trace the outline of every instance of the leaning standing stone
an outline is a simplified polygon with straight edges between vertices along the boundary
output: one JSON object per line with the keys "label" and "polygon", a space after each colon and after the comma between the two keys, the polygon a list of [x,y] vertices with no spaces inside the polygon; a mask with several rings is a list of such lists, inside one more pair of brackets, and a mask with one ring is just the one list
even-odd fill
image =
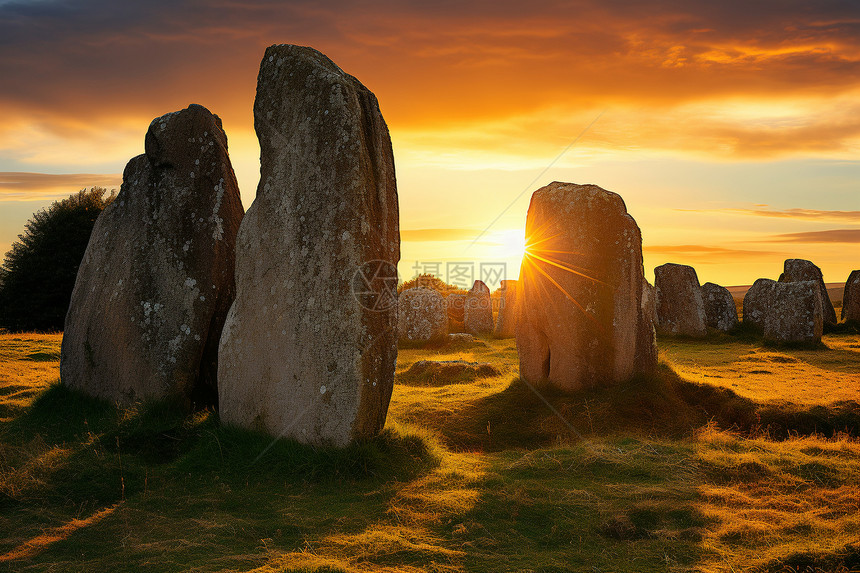
{"label": "leaning standing stone", "polygon": [[707,334],[705,308],[700,285],[694,268],[686,265],[668,263],[655,268],[655,285],[657,297],[657,329],[662,332],[675,335],[685,335],[695,337],[703,337]]}
{"label": "leaning standing stone", "polygon": [[708,282],[701,286],[705,310],[707,326],[725,332],[730,330],[737,325],[738,321],[737,309],[734,299],[729,291],[725,287],[712,283]]}
{"label": "leaning standing stone", "polygon": [[501,280],[501,296],[499,309],[494,332],[496,336],[510,337],[515,335],[515,331],[517,311],[517,286],[518,284],[516,280]]}
{"label": "leaning standing stone", "polygon": [[629,379],[633,374],[652,371],[656,366],[653,328],[643,305],[644,274],[640,231],[620,196],[596,186],[555,182],[536,191],[531,198],[526,225],[527,244],[532,245],[525,253],[518,283],[518,315],[516,333],[521,378],[532,384],[545,384],[569,391],[613,384]]}
{"label": "leaning standing stone", "polygon": [[236,277],[237,293],[221,339],[219,367],[220,418],[224,423],[253,428],[312,444],[344,445],[354,439],[376,435],[384,425],[392,389],[397,347],[396,265],[400,258],[397,196],[392,149],[388,131],[374,94],[315,49],[289,45],[269,46],[261,63],[254,106],[255,128],[261,145],[261,175],[257,195],[242,224],[237,240]]}
{"label": "leaning standing stone", "polygon": [[466,296],[465,300],[464,317],[464,325],[466,333],[477,334],[481,334],[492,333],[494,326],[491,297],[489,288],[482,281],[477,280]]}
{"label": "leaning standing stone", "polygon": [[788,259],[784,261],[784,271],[780,278],[779,282],[789,282],[812,281],[816,282],[816,287],[822,300],[824,321],[828,325],[835,325],[837,321],[835,310],[829,296],[820,268],[810,261],[802,259]]}
{"label": "leaning standing stone", "polygon": [[145,154],[132,159],[126,167],[120,193],[98,218],[79,271],[65,323],[60,366],[62,383],[92,395],[118,402],[169,397],[187,405],[217,403],[217,349],[222,327],[234,295],[234,242],[243,214],[238,188],[227,152],[227,140],[219,118],[200,105],[191,105],[186,109],[157,118],[150,125],[145,140]]}
{"label": "leaning standing stone", "polygon": [[802,343],[816,343],[821,341],[823,325],[822,303],[817,281],[804,281],[800,282],[774,282],[771,288],[771,303],[765,314],[763,327],[765,339],[777,342]]}
{"label": "leaning standing stone", "polygon": [[844,293],[842,310],[841,315],[843,320],[848,321],[860,321],[860,270],[853,270],[846,283]]}
{"label": "leaning standing stone", "polygon": [[428,341],[444,337],[447,333],[447,315],[441,294],[434,290],[422,287],[406,289],[398,296],[398,329],[400,338],[411,341]]}

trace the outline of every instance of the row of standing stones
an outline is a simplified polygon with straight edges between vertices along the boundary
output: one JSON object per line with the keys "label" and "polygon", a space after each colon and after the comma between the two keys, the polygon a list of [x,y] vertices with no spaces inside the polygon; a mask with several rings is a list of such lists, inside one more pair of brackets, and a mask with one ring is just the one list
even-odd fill
{"label": "row of standing stones", "polygon": [[[462,323],[468,332],[516,336],[522,378],[530,383],[571,390],[615,383],[657,367],[656,324],[667,297],[644,280],[641,232],[620,196],[592,185],[553,183],[533,193],[525,227],[533,243],[523,260],[519,281],[505,281],[500,313],[494,325],[489,289],[479,280],[467,294],[443,296],[423,287],[396,293],[399,246],[399,213],[391,140],[374,94],[322,54],[306,46],[269,46],[260,67],[253,117],[261,149],[261,177],[255,201],[244,214],[220,119],[198,104],[153,120],[145,137],[145,153],[129,161],[118,198],[99,216],[80,268],[66,320],[61,356],[61,382],[92,395],[121,403],[144,399],[173,399],[185,405],[215,405],[223,422],[313,444],[341,445],[377,434],[384,425],[393,386],[398,337],[425,341],[445,335],[450,319]],[[860,306],[860,272],[848,298]],[[705,285],[701,301],[726,297]]]}
{"label": "row of standing stones", "polygon": [[[777,281],[765,278],[758,279],[745,294],[743,301],[743,321],[761,331],[767,341],[794,343],[819,343],[825,326],[831,327],[837,325],[837,318],[820,269],[810,261],[802,259],[787,259],[784,263],[784,271]],[[700,285],[694,268],[670,263],[655,268],[655,300],[658,331],[670,334],[704,338],[708,327],[727,332],[739,323],[736,305],[729,291],[724,287],[710,283]],[[860,321],[860,271],[854,270],[845,284],[841,317],[846,321]]]}

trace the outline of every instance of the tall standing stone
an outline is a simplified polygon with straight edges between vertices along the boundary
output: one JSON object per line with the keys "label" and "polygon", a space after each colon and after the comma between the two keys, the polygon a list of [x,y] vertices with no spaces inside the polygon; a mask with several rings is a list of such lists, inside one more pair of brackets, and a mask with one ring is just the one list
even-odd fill
{"label": "tall standing stone", "polygon": [[222,327],[234,295],[234,259],[235,239],[243,214],[237,183],[227,152],[227,140],[219,118],[200,105],[191,105],[186,109],[159,117],[150,124],[145,140],[145,154],[133,158],[126,167],[120,192],[97,220],[79,271],[66,319],[61,355],[61,381],[66,385],[109,400],[127,402],[138,399],[171,398],[185,404],[215,404],[217,399],[217,349]]}
{"label": "tall standing stone", "polygon": [[662,332],[675,335],[683,335],[695,337],[704,337],[707,333],[705,309],[701,288],[694,268],[686,265],[668,263],[655,268],[655,285],[657,296],[657,329]]}
{"label": "tall standing stone", "polygon": [[784,261],[784,271],[780,278],[779,282],[791,282],[812,281],[816,282],[822,301],[822,307],[824,319],[824,323],[831,326],[837,323],[836,313],[823,279],[823,275],[819,267],[818,267],[810,261],[802,259],[788,259]]}
{"label": "tall standing stone", "polygon": [[442,296],[439,292],[425,287],[418,287],[405,290],[398,296],[398,332],[401,339],[412,341],[428,341],[444,337],[447,333],[447,314]]}
{"label": "tall standing stone", "polygon": [[841,315],[842,319],[846,321],[860,321],[860,270],[853,270],[850,275],[845,285]]}
{"label": "tall standing stone", "polygon": [[730,330],[738,324],[738,319],[737,308],[734,299],[728,289],[724,287],[713,283],[708,282],[701,286],[703,300],[705,306],[706,322],[707,326],[721,331],[726,332]]}
{"label": "tall standing stone", "polygon": [[313,444],[346,445],[350,440],[375,435],[383,427],[392,390],[397,347],[396,265],[400,258],[398,205],[392,149],[388,131],[374,94],[315,49],[290,45],[269,46],[260,65],[254,110],[255,128],[261,145],[261,176],[256,198],[241,226],[237,240],[236,275],[237,292],[221,340],[219,368],[220,417],[222,421]]}
{"label": "tall standing stone", "polygon": [[760,329],[764,328],[764,319],[772,300],[774,287],[777,282],[770,279],[761,278],[756,280],[752,286],[746,291],[743,301],[743,322],[754,326]]}
{"label": "tall standing stone", "polygon": [[821,341],[823,326],[823,306],[817,281],[798,281],[794,282],[773,282],[770,288],[770,302],[764,316],[763,332],[765,339],[777,342],[802,343],[816,343]]}
{"label": "tall standing stone", "polygon": [[596,186],[555,182],[536,191],[531,198],[526,225],[527,243],[533,246],[525,253],[518,283],[518,316],[516,334],[521,377],[532,384],[546,384],[569,391],[621,382],[636,373],[651,371],[657,366],[653,327],[643,307],[644,275],[640,231],[620,196]]}
{"label": "tall standing stone", "polygon": [[517,314],[517,288],[518,284],[516,280],[501,280],[501,294],[499,310],[496,321],[494,333],[498,336],[510,337],[515,335],[516,318]]}
{"label": "tall standing stone", "polygon": [[494,330],[494,325],[491,296],[489,288],[482,281],[476,280],[465,298],[464,317],[464,322],[465,332],[472,334],[485,334],[490,333]]}

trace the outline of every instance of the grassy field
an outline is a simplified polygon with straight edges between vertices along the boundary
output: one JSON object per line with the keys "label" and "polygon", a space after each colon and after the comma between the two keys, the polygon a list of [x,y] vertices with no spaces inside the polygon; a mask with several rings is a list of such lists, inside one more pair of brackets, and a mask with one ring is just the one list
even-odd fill
{"label": "grassy field", "polygon": [[[378,439],[339,451],[303,446],[221,426],[209,410],[186,415],[157,402],[123,410],[69,391],[57,384],[60,335],[0,335],[0,571],[289,571],[293,572],[616,571],[860,571],[860,392],[860,335],[831,335],[815,350],[779,349],[721,335],[705,341],[661,340],[661,371],[617,388],[566,395],[533,389],[518,379],[515,344],[509,339],[401,350],[387,429]],[[462,374],[450,380],[411,374],[410,365],[425,359],[488,362],[500,373],[487,376]]]}

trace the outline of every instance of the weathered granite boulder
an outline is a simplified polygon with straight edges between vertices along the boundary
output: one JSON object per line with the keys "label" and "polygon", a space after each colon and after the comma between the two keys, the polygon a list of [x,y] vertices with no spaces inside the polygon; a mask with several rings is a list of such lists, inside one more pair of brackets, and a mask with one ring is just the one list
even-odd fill
{"label": "weathered granite boulder", "polygon": [[243,214],[238,188],[227,152],[227,140],[219,118],[200,105],[191,105],[186,109],[159,117],[150,124],[145,140],[145,154],[133,158],[125,168],[120,194],[98,217],[79,271],[66,318],[61,355],[61,382],[98,397],[120,402],[168,397],[186,405],[217,403],[217,346],[226,315],[234,296],[234,242]]}
{"label": "weathered granite boulder", "polygon": [[516,318],[517,314],[517,280],[501,280],[501,293],[500,304],[495,326],[495,335],[505,337],[510,337],[515,335]]}
{"label": "weathered granite boulder", "polygon": [[490,333],[494,330],[494,325],[491,296],[489,288],[481,281],[477,279],[466,296],[464,308],[464,325],[466,333],[477,334],[483,334]]}
{"label": "weathered granite boulder", "polygon": [[518,283],[518,314],[516,336],[522,378],[533,384],[546,384],[568,391],[612,384],[628,379],[635,373],[652,371],[656,366],[653,328],[642,305],[644,279],[640,231],[620,196],[596,186],[555,182],[536,191],[532,196],[526,223],[527,243],[534,245],[525,253]]}
{"label": "weathered granite boulder", "polygon": [[770,279],[761,278],[756,280],[752,286],[747,291],[743,300],[743,322],[746,324],[751,324],[760,329],[764,327],[764,319],[768,309],[771,304],[773,287],[777,282]]}
{"label": "weathered granite boulder", "polygon": [[734,299],[728,289],[722,286],[707,281],[701,288],[705,308],[706,322],[707,326],[721,331],[726,332],[735,327],[738,323],[738,318],[737,309]]}
{"label": "weathered granite boulder", "polygon": [[705,310],[701,289],[695,269],[691,266],[668,263],[655,268],[655,283],[657,307],[657,330],[663,333],[675,335],[683,335],[695,337],[704,337],[707,333]]}
{"label": "weathered granite boulder", "polygon": [[396,266],[400,256],[398,203],[391,140],[374,94],[315,49],[290,45],[269,46],[260,65],[254,110],[255,126],[261,148],[261,176],[255,200],[244,219],[237,238],[236,295],[221,338],[219,361],[220,419],[227,424],[256,428],[278,437],[286,437],[313,444],[344,445],[354,439],[378,434],[384,424],[392,390],[397,347]]}
{"label": "weathered granite boulder", "polygon": [[398,332],[401,339],[412,341],[427,341],[444,337],[447,333],[447,315],[441,294],[434,290],[422,287],[406,289],[399,294],[398,309]]}
{"label": "weathered granite boulder", "polygon": [[827,291],[820,268],[810,261],[802,259],[788,259],[784,261],[784,271],[780,277],[779,282],[791,282],[812,281],[816,282],[822,301],[825,324],[832,326],[837,323],[837,319],[834,307]]}
{"label": "weathered granite boulder", "polygon": [[823,326],[823,317],[821,297],[817,281],[803,281],[801,282],[773,282],[769,290],[770,302],[764,316],[763,330],[765,339],[780,342],[805,343],[816,343],[821,341]]}
{"label": "weathered granite boulder", "polygon": [[841,316],[844,321],[860,321],[860,270],[853,270],[850,275],[845,286]]}

